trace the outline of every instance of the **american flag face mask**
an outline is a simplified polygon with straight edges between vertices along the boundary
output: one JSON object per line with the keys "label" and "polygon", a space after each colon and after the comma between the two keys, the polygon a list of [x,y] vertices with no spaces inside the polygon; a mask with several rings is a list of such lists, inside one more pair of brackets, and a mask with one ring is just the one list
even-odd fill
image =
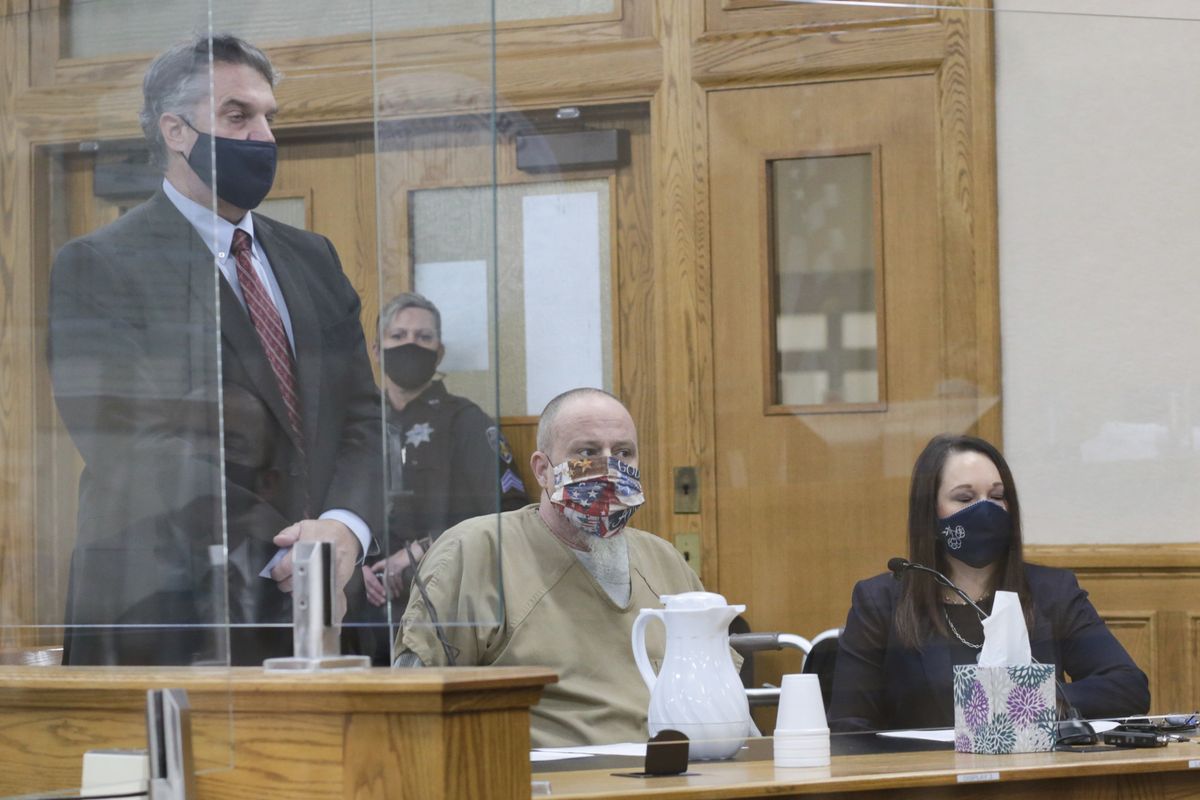
{"label": "american flag face mask", "polygon": [[612,456],[605,458],[582,458],[570,459],[554,467],[554,488],[550,500],[561,509],[564,515],[572,525],[583,532],[602,538],[613,536],[623,529],[637,507],[645,502],[638,469]]}

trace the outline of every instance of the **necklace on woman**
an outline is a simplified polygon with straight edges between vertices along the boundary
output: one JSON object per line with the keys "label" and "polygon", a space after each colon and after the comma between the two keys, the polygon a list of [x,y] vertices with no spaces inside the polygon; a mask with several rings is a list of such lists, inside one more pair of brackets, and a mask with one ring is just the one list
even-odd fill
{"label": "necklace on woman", "polygon": [[943,604],[943,609],[944,617],[951,631],[957,640],[967,647],[978,650],[982,650],[982,644],[975,644],[965,639],[959,632],[952,621],[948,612],[947,606]]}
{"label": "necklace on woman", "polygon": [[[946,591],[942,596],[942,600],[943,604],[960,605],[966,605],[967,601],[963,599],[960,595]],[[979,594],[974,601],[976,603],[982,603],[993,595],[990,589]]]}

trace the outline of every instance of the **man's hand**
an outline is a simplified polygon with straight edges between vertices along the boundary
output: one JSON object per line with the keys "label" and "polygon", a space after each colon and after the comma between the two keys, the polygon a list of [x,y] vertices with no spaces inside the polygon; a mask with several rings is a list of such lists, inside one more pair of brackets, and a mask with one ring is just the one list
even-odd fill
{"label": "man's hand", "polygon": [[[344,615],[346,606],[344,589],[355,569],[361,548],[360,542],[347,526],[336,520],[304,520],[286,528],[274,537],[273,542],[278,547],[291,547],[302,541],[331,542],[335,556],[336,579],[339,595],[335,616],[339,621]],[[280,591],[291,593],[293,586],[293,553],[289,552],[270,572]]]}
{"label": "man's hand", "polygon": [[[364,581],[369,602],[377,606],[382,606],[387,599],[393,599],[403,594],[406,588],[406,583],[404,573],[411,563],[407,549],[402,548],[388,558],[380,560],[368,567],[364,566]],[[413,543],[411,547],[416,558],[420,559],[423,551],[419,544]]]}

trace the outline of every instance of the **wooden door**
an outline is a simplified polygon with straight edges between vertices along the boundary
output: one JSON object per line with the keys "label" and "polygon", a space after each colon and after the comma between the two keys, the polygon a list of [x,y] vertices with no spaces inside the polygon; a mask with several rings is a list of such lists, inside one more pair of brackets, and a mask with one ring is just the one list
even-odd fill
{"label": "wooden door", "polygon": [[[952,372],[952,354],[954,325],[973,325],[973,295],[965,309],[950,289],[953,266],[942,263],[938,83],[932,75],[713,92],[709,101],[713,236],[712,241],[719,588],[731,602],[747,603],[749,620],[756,630],[783,630],[808,636],[844,624],[854,582],[883,571],[889,556],[906,554],[907,490],[912,461],[932,434],[970,428],[991,403],[973,388],[976,376]],[[776,160],[819,158],[850,154],[869,158],[872,201],[868,227],[875,238],[878,396],[874,402],[843,402],[832,392],[820,403],[787,405],[778,395],[775,312],[780,306],[772,262],[772,238],[788,232],[772,229],[769,170]],[[824,211],[819,197],[798,212],[806,225]]]}
{"label": "wooden door", "polygon": [[279,133],[279,165],[271,193],[260,212],[270,216],[279,216],[290,200],[300,217],[288,222],[328,237],[336,248],[344,271],[361,298],[363,308],[361,318],[368,342],[373,341],[373,332],[378,312],[379,283],[376,256],[376,212],[374,146],[370,129],[351,129],[337,133],[325,133],[318,136],[300,136],[286,132]]}

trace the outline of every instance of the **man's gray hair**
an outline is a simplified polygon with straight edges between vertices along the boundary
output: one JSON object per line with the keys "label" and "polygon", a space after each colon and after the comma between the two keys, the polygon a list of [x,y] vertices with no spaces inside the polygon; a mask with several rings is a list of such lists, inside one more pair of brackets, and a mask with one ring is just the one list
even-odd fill
{"label": "man's gray hair", "polygon": [[549,454],[554,440],[556,418],[564,405],[575,399],[590,396],[605,396],[624,406],[620,399],[611,393],[602,389],[590,387],[582,387],[565,391],[552,399],[545,407],[539,419],[536,438],[536,446],[539,451]]}
{"label": "man's gray hair", "polygon": [[139,119],[153,161],[161,170],[167,167],[167,149],[158,125],[162,113],[172,113],[187,119],[197,104],[210,95],[210,64],[223,63],[248,66],[256,70],[273,88],[279,77],[269,59],[260,49],[240,38],[229,34],[216,34],[211,37],[200,35],[174,45],[155,58],[148,68],[143,81],[143,104]]}
{"label": "man's gray hair", "polygon": [[417,308],[430,311],[434,319],[437,338],[440,345],[442,338],[441,317],[440,312],[434,303],[421,294],[413,292],[403,292],[392,298],[383,308],[380,313],[377,327],[380,340],[386,337],[386,329],[391,325],[392,321],[397,314],[407,308]]}

